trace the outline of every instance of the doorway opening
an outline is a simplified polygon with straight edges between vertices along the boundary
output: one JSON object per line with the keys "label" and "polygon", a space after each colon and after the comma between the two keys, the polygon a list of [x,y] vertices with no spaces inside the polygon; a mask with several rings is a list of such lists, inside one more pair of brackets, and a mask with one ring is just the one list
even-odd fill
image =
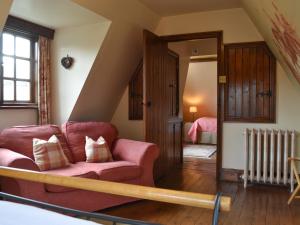
{"label": "doorway opening", "polygon": [[[150,32],[145,30],[144,35],[143,74],[143,112],[145,124],[145,140],[157,144],[160,149],[160,154],[154,166],[154,174],[156,180],[169,174],[177,164],[181,166],[184,160],[183,145],[184,141],[182,122],[184,111],[183,95],[189,67],[198,66],[204,58],[208,61],[217,66],[217,73],[214,73],[214,95],[216,99],[215,107],[217,108],[217,113],[211,114],[210,117],[214,117],[215,129],[215,134],[207,144],[215,145],[216,151],[210,154],[208,158],[214,157],[212,173],[217,180],[219,179],[222,159],[222,135],[222,122],[224,94],[224,86],[219,83],[223,69],[223,38],[222,31],[185,34],[166,36],[158,36]],[[181,52],[172,47],[181,42],[185,42],[194,45],[199,42],[203,43],[201,49],[204,50],[204,46],[212,39],[215,44],[214,51],[199,54],[200,49],[191,48],[188,58],[185,75],[180,75],[180,70],[184,70],[184,66],[180,65],[179,60]],[[194,120],[185,122],[196,122],[196,118],[196,114],[200,108],[199,104],[190,104],[186,107],[194,114]],[[201,128],[195,130],[198,135]],[[204,144],[203,141],[198,144]]]}
{"label": "doorway opening", "polygon": [[[186,48],[185,56],[190,58],[179,58],[179,111],[178,116],[183,118],[182,137],[182,164],[183,168],[194,169],[204,173],[208,173],[216,177],[216,180],[219,180],[221,176],[222,160],[222,131],[224,104],[224,85],[219,81],[223,74],[223,59],[224,55],[223,36],[223,31],[216,31],[214,32],[208,32],[163,36],[162,38],[168,42],[168,47],[176,52],[175,46],[185,42],[190,42],[190,44],[185,44]],[[211,93],[210,99],[214,102],[207,107],[203,104],[201,98],[197,100],[197,96],[193,101],[193,96],[198,95],[192,90],[188,91],[189,87],[189,83],[197,89],[197,82],[193,83],[193,73],[204,79],[208,77],[212,78],[209,82],[211,86]],[[188,134],[194,124],[195,135],[191,141],[192,131],[190,136]],[[206,127],[207,132],[202,130],[201,125],[207,123],[211,126]],[[197,157],[198,153],[199,148],[203,149],[201,155]],[[200,73],[206,70],[207,76]],[[179,57],[185,53],[179,52]],[[198,84],[199,89],[201,89],[201,84]],[[189,72],[191,78],[189,81]]]}
{"label": "doorway opening", "polygon": [[215,176],[216,175],[217,143],[217,88],[218,52],[217,50],[218,42],[217,38],[207,38],[205,39],[195,39],[168,43],[168,48],[177,53],[179,60],[179,105],[178,116],[183,120],[182,153],[182,165],[184,169],[190,169]]}

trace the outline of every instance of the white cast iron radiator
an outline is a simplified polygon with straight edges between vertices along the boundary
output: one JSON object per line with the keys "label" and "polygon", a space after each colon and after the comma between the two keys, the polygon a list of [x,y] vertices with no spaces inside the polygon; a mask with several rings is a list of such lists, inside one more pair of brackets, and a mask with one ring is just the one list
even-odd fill
{"label": "white cast iron radiator", "polygon": [[295,131],[281,130],[276,130],[246,129],[244,133],[244,141],[245,163],[243,179],[244,179],[244,186],[246,189],[248,181],[258,183],[277,184],[281,184],[285,185],[290,184],[292,192],[294,187],[294,178],[290,164],[288,161],[288,157],[294,157],[295,151],[295,137],[296,133]]}

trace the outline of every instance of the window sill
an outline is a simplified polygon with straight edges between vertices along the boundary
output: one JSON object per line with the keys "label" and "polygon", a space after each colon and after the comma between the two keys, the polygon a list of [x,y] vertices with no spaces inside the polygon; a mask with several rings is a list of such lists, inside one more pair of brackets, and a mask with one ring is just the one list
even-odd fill
{"label": "window sill", "polygon": [[0,110],[3,109],[38,109],[38,106],[34,104],[22,104],[24,105],[20,104],[22,105],[0,105]]}

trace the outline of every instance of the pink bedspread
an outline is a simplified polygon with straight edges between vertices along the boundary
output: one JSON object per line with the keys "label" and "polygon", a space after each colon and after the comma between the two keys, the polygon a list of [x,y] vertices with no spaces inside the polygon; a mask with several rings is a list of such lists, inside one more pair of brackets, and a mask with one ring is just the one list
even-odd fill
{"label": "pink bedspread", "polygon": [[197,141],[197,133],[198,131],[207,132],[211,132],[216,133],[217,131],[217,119],[213,117],[201,117],[194,122],[188,133],[188,135],[194,143]]}

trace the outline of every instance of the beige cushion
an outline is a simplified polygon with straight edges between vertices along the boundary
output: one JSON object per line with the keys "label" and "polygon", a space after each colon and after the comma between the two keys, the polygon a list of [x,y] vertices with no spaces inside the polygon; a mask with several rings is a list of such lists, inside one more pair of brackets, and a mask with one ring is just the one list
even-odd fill
{"label": "beige cushion", "polygon": [[70,164],[67,158],[64,153],[61,145],[58,138],[54,135],[53,134],[48,141],[40,139],[34,138],[33,141],[33,154],[36,165],[37,164],[41,171],[48,170],[65,167],[70,165]]}
{"label": "beige cushion", "polygon": [[89,163],[96,162],[103,162],[112,161],[112,156],[108,146],[105,140],[101,135],[96,142],[93,139],[86,136],[85,152],[86,154],[86,162],[91,162]]}

